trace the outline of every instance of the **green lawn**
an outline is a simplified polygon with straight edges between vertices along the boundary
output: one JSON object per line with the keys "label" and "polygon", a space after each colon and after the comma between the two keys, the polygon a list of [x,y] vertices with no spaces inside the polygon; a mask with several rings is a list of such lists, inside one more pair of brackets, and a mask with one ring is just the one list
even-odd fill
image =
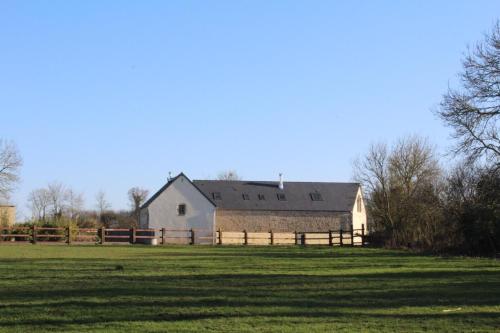
{"label": "green lawn", "polygon": [[420,256],[402,252],[364,248],[292,247],[185,247],[5,245],[0,248],[0,332],[39,332],[43,331],[104,332],[199,332],[203,331],[224,332],[403,332],[429,331],[450,332],[500,332],[500,262],[488,259]]}

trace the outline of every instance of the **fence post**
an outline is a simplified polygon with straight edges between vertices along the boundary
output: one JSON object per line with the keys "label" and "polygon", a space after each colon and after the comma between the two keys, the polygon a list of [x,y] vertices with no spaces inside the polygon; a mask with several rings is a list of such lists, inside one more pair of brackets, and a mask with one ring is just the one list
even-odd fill
{"label": "fence post", "polygon": [[354,233],[353,224],[351,224],[350,236],[351,238],[351,246],[354,246]]}
{"label": "fence post", "polygon": [[131,228],[130,231],[130,242],[131,244],[135,244],[136,240],[136,232],[135,228]]}
{"label": "fence post", "polygon": [[190,232],[190,245],[194,245],[195,243],[195,233],[193,229],[191,227]]}
{"label": "fence post", "polygon": [[306,237],[305,233],[302,233],[301,236],[301,245],[304,246],[306,245]]}
{"label": "fence post", "polygon": [[[4,239],[3,235],[5,234],[9,234],[9,229],[11,228],[7,227],[4,227],[0,226],[0,241],[1,243]],[[7,233],[4,232],[4,230],[7,230]]]}
{"label": "fence post", "polygon": [[246,230],[243,231],[244,235],[244,245],[248,245],[248,234]]}
{"label": "fence post", "polygon": [[161,231],[161,235],[162,245],[165,245],[166,243],[166,232],[165,228],[162,228]]}
{"label": "fence post", "polygon": [[329,246],[333,246],[333,239],[332,230],[329,230]]}
{"label": "fence post", "polygon": [[69,224],[68,227],[66,229],[67,244],[70,245],[71,243],[71,228]]}
{"label": "fence post", "polygon": [[105,227],[101,227],[99,230],[100,239],[100,243],[101,245],[105,243]]}
{"label": "fence post", "polygon": [[294,237],[295,245],[298,245],[298,236],[297,231],[294,231]]}
{"label": "fence post", "polygon": [[268,231],[270,232],[270,244],[273,245],[274,245],[274,234],[272,230]]}
{"label": "fence post", "polygon": [[361,233],[361,246],[364,247],[365,243],[365,233],[364,224],[362,224]]}
{"label": "fence post", "polygon": [[218,245],[222,245],[222,232],[220,228],[218,230]]}
{"label": "fence post", "polygon": [[32,227],[32,244],[36,244],[37,240],[37,234],[36,227],[34,224]]}
{"label": "fence post", "polygon": [[343,231],[341,226],[339,234],[340,236],[340,247],[344,246],[343,245]]}

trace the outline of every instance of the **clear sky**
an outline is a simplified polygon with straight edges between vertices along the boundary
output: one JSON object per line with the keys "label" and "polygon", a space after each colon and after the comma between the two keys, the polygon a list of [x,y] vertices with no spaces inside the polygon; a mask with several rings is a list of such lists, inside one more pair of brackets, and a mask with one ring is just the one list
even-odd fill
{"label": "clear sky", "polygon": [[31,190],[57,180],[85,194],[87,208],[93,208],[96,191],[104,189],[114,209],[127,208],[127,190],[134,185],[155,191],[165,183],[169,172],[184,172],[193,179],[213,177],[222,169],[235,169],[244,179],[273,180],[283,171],[286,180],[350,181],[352,160],[367,149],[370,142],[385,140],[390,142],[403,135],[414,133],[429,137],[442,153],[449,145],[449,132],[432,113],[449,84],[454,85],[466,46],[482,38],[483,33],[489,31],[500,13],[500,1],[112,1],[17,1],[1,0],[0,8],[0,137],[15,141],[24,159],[21,183],[12,200],[26,213],[26,196]]}

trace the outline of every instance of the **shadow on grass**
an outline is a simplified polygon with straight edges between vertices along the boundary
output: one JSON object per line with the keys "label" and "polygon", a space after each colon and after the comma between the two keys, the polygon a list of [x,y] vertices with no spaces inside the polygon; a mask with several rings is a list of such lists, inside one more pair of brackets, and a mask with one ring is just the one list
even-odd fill
{"label": "shadow on grass", "polygon": [[[105,306],[150,306],[154,304],[165,306],[204,306],[217,304],[242,307],[247,306],[284,306],[307,307],[311,306],[328,307],[371,307],[375,302],[379,308],[389,307],[451,305],[496,305],[500,303],[499,274],[494,271],[432,271],[428,272],[395,272],[331,275],[263,274],[201,274],[179,275],[131,276],[115,274],[107,276],[103,275],[83,281],[68,278],[65,283],[62,278],[57,286],[49,285],[47,289],[30,289],[29,293],[22,289],[3,290],[0,309],[10,307],[27,307],[69,305],[78,305],[94,307]],[[135,302],[139,298],[160,298],[159,301],[149,302],[145,301]],[[59,301],[66,298],[83,299],[75,303]],[[42,303],[8,304],[23,300]],[[99,298],[104,301],[88,302],[85,298]],[[125,301],[109,301],[123,296]],[[189,301],[180,299],[190,297]],[[164,300],[171,297],[174,301]]]}
{"label": "shadow on grass", "polygon": [[[321,322],[327,322],[341,316],[345,321],[368,322],[376,318],[379,322],[390,320],[411,320],[419,322],[433,320],[465,321],[475,323],[480,323],[484,326],[496,327],[498,323],[498,314],[489,312],[436,313],[418,314],[372,314],[354,311],[349,313],[332,311],[282,311],[278,310],[270,312],[259,314],[231,312],[232,311],[220,312],[215,311],[208,313],[199,312],[187,313],[169,312],[157,313],[143,313],[139,314],[119,312],[112,313],[112,317],[101,316],[88,318],[66,319],[35,319],[21,325],[16,320],[7,320],[0,322],[0,327],[34,327],[38,328],[43,327],[46,329],[52,327],[60,328],[66,325],[97,325],[102,323],[121,322],[119,323],[150,322],[189,322],[203,320],[229,320],[233,319],[240,320],[248,320],[252,322],[256,320],[268,320],[273,318],[280,319],[280,321],[303,319],[314,319]],[[183,311],[187,310],[181,308],[173,311]]]}
{"label": "shadow on grass", "polygon": [[[6,269],[0,277],[0,328],[17,326],[33,330],[68,325],[96,325],[101,323],[168,322],[228,319],[252,321],[261,318],[310,318],[326,322],[338,317],[351,321],[368,320],[380,322],[386,320],[412,320],[417,322],[430,319],[443,320],[471,321],[494,327],[499,314],[482,311],[466,311],[443,313],[443,307],[467,307],[498,306],[500,302],[500,275],[497,267],[491,270],[454,267],[447,260],[442,269],[440,262],[428,257],[417,258],[413,265],[427,258],[421,267],[432,265],[432,270],[394,270],[395,262],[412,259],[416,255],[408,253],[364,250],[360,251],[321,249],[313,249],[288,253],[286,249],[244,249],[227,247],[203,251],[196,249],[183,254],[182,249],[148,249],[146,261],[137,260],[138,253],[132,252],[125,258],[5,258],[0,260],[0,269]],[[353,268],[361,268],[371,261],[377,261],[385,270],[357,271],[336,268],[351,264]],[[264,267],[265,258],[278,258],[277,264],[291,266],[270,272],[275,266]],[[310,265],[320,267],[331,263],[335,265],[323,271],[309,271],[303,266]],[[113,269],[118,262],[124,266],[123,273]],[[404,313],[409,308],[426,314]],[[337,255],[338,261],[329,261],[329,255]],[[314,258],[326,259],[312,264]]]}
{"label": "shadow on grass", "polygon": [[177,249],[168,247],[162,248],[158,248],[158,252],[148,253],[148,257],[190,257],[194,256],[199,257],[246,257],[259,258],[282,259],[323,259],[331,257],[338,258],[378,258],[382,259],[393,258],[399,258],[422,257],[421,255],[407,251],[388,251],[365,248],[351,248],[347,247],[341,248],[337,247],[315,246],[300,247],[280,246],[273,247],[267,246],[236,246],[226,245],[224,246],[207,248],[206,252],[198,251],[174,251]]}

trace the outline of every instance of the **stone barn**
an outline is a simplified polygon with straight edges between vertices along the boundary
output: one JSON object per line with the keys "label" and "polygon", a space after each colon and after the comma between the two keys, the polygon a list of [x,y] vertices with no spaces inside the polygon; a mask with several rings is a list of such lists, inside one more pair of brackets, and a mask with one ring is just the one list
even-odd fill
{"label": "stone barn", "polygon": [[267,232],[271,230],[278,232],[306,232],[336,230],[341,228],[345,230],[360,229],[362,225],[366,226],[366,213],[363,201],[361,188],[358,183],[318,182],[249,181],[207,180],[191,180],[182,173],[170,180],[141,207],[140,228],[193,229],[205,229],[208,235],[214,235],[217,229],[229,231]]}

